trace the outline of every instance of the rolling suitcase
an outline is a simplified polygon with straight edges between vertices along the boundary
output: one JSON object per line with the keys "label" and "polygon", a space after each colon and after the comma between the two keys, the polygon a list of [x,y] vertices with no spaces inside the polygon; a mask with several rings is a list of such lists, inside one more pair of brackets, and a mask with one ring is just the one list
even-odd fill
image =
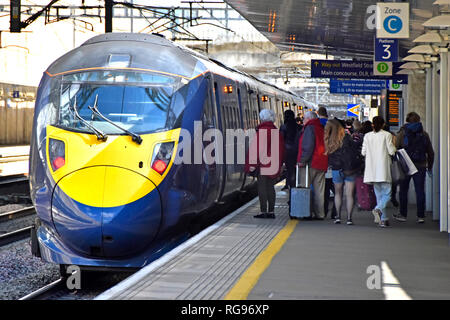
{"label": "rolling suitcase", "polygon": [[297,164],[296,169],[296,184],[295,188],[290,188],[290,210],[289,215],[291,219],[296,218],[311,218],[311,203],[312,191],[309,184],[309,166],[306,166],[306,183],[304,188],[299,187],[299,168]]}
{"label": "rolling suitcase", "polygon": [[363,178],[364,177],[360,176],[356,178],[356,193],[358,206],[363,210],[369,211],[373,210],[376,206],[377,204],[376,197],[373,186],[368,184],[363,183]]}

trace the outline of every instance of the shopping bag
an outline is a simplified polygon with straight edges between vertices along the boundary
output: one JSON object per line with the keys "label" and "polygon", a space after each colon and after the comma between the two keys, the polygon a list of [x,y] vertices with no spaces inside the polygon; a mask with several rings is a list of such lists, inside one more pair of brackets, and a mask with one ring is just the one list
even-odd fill
{"label": "shopping bag", "polygon": [[406,174],[410,176],[413,175],[418,172],[417,168],[416,167],[410,158],[405,149],[399,149],[397,152],[399,161],[403,163],[404,170],[406,167],[407,169]]}
{"label": "shopping bag", "polygon": [[399,155],[397,152],[392,158],[391,168],[391,172],[392,182],[395,183],[399,183],[406,178],[406,176],[407,172],[404,172],[399,160]]}

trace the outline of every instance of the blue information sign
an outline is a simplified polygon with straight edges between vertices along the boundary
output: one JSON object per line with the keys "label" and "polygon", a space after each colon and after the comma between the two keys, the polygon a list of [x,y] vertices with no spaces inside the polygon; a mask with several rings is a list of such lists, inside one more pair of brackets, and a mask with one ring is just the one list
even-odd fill
{"label": "blue information sign", "polygon": [[399,55],[399,43],[397,39],[380,39],[376,38],[375,41],[375,61],[395,62],[398,61]]}
{"label": "blue information sign", "polygon": [[408,75],[396,75],[396,72],[400,71],[401,62],[397,63],[393,62],[393,76],[389,77],[375,76],[373,72],[373,61],[356,61],[334,60],[311,60],[311,78],[334,78],[357,79],[367,79],[388,80],[390,79],[401,80],[403,84],[407,84],[408,80]]}
{"label": "blue information sign", "polygon": [[386,84],[386,80],[375,80],[353,79],[350,80],[346,79],[330,79],[330,93],[337,94],[347,94],[370,95],[380,95],[382,90],[387,88]]}

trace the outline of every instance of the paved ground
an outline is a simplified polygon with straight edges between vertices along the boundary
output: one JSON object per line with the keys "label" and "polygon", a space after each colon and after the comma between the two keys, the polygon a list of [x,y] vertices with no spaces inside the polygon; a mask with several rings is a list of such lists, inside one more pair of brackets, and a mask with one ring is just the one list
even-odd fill
{"label": "paved ground", "polygon": [[[373,222],[372,213],[356,211],[353,218],[355,226],[335,225],[331,220],[321,221],[300,221],[296,228],[251,292],[248,299],[385,299],[382,289],[369,290],[366,283],[369,276],[366,269],[372,265],[380,266],[382,261],[386,262],[399,282],[401,287],[413,299],[450,299],[450,251],[448,234],[439,232],[438,223],[431,221],[431,217],[427,217],[425,225],[416,225],[414,208],[411,207],[409,221],[405,223],[392,221],[392,227],[384,229],[377,227]],[[388,210],[393,213],[394,209]]]}

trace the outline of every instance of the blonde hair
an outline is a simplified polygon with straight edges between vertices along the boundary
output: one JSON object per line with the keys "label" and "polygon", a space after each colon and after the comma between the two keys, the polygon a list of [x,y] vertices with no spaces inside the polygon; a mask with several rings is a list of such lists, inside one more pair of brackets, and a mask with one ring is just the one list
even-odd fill
{"label": "blonde hair", "polygon": [[342,147],[345,134],[345,129],[337,119],[333,119],[328,121],[325,127],[324,135],[325,149],[325,155],[329,155],[333,153]]}

